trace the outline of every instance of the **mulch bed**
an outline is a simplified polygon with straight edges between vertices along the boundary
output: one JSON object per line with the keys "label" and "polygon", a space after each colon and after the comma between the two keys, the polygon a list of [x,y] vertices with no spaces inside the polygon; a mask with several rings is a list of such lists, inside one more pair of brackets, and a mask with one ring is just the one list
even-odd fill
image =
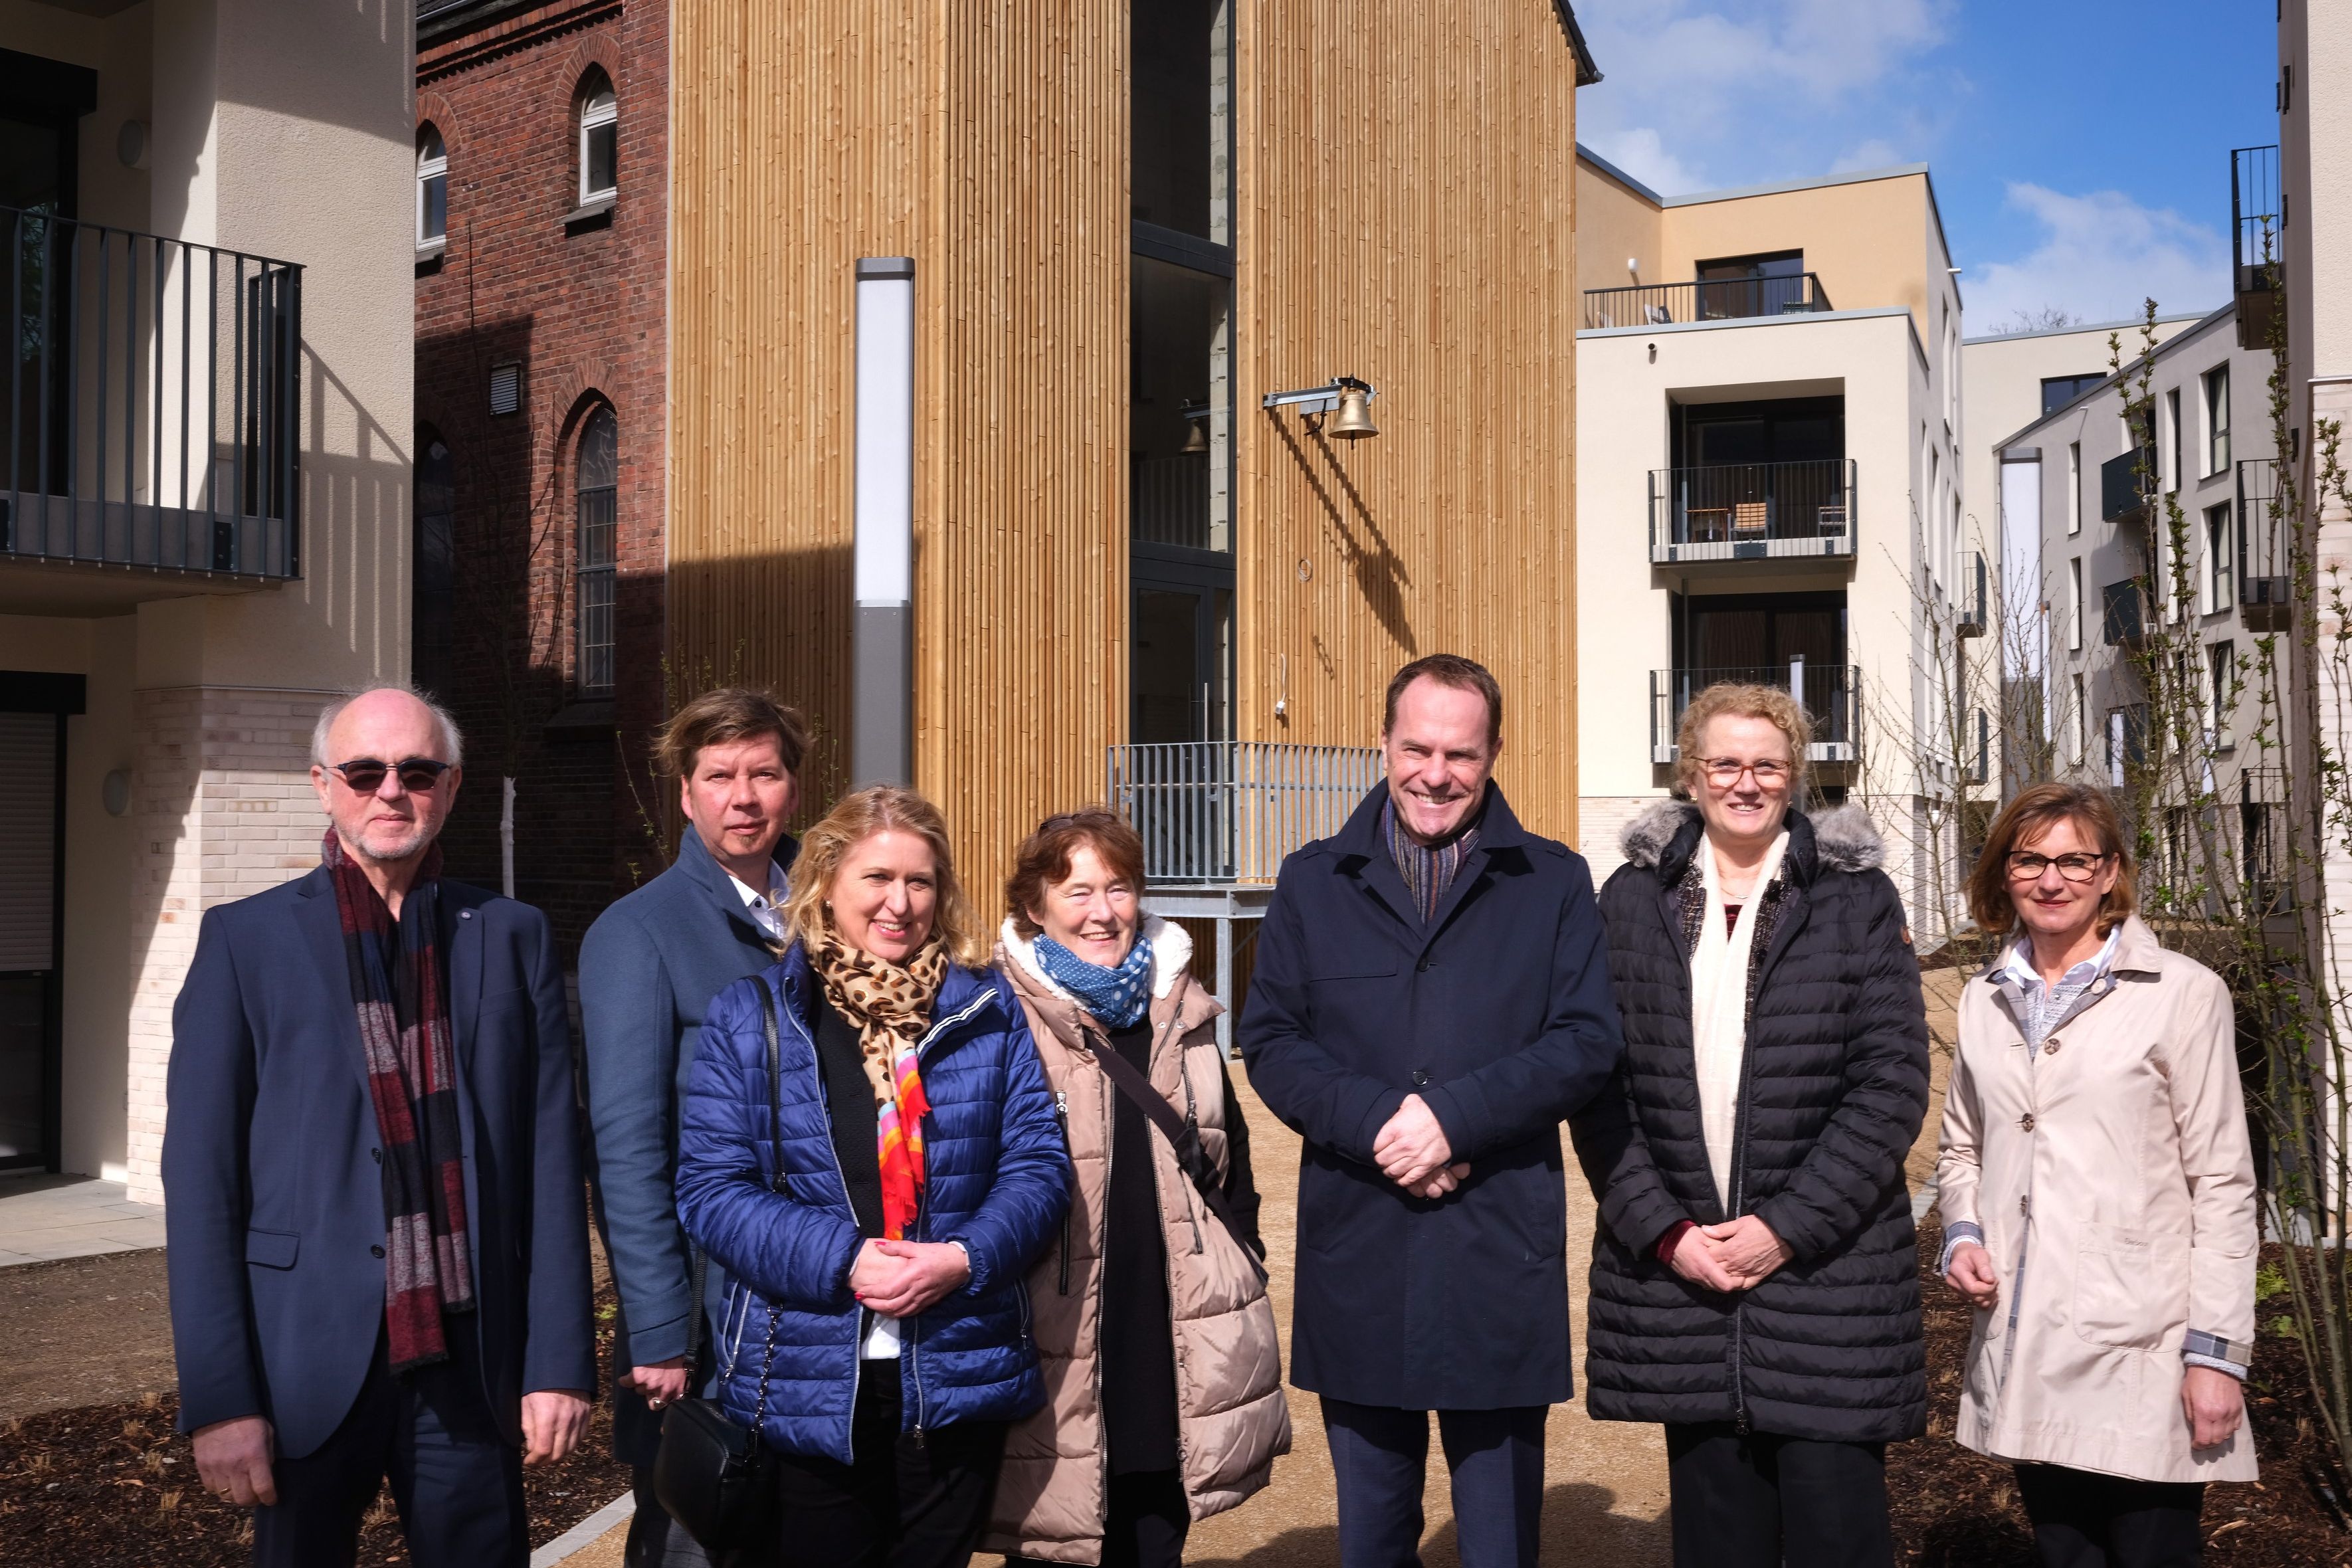
{"label": "mulch bed", "polygon": [[[2031,1535],[2008,1466],[1978,1456],[1952,1441],[1972,1312],[1932,1271],[1943,1242],[1939,1226],[1925,1224],[1920,1237],[1930,1398],[1928,1436],[1888,1448],[1887,1465],[1899,1559],[1917,1568],[2032,1568]],[[2247,1397],[2263,1479],[2254,1484],[2212,1484],[2207,1490],[2203,1517],[2210,1568],[2305,1568],[2352,1563],[2352,1534],[2320,1489],[2348,1498],[2315,1418],[2298,1342],[2274,1327],[2286,1310],[2282,1300],[2264,1304]]]}
{"label": "mulch bed", "polygon": [[[250,1562],[251,1516],[205,1493],[197,1479],[189,1441],[173,1432],[177,1396],[151,1394],[130,1403],[50,1411],[0,1424],[0,1563],[73,1563],[78,1568],[229,1568]],[[572,1458],[556,1466],[524,1472],[532,1545],[547,1542],[628,1489],[629,1472],[611,1457],[611,1403],[602,1398],[593,1407],[589,1435]],[[380,1497],[362,1532],[358,1561],[362,1565],[405,1563],[408,1560],[388,1491]],[[608,1286],[598,1296],[599,1364],[608,1360],[614,1308]]]}

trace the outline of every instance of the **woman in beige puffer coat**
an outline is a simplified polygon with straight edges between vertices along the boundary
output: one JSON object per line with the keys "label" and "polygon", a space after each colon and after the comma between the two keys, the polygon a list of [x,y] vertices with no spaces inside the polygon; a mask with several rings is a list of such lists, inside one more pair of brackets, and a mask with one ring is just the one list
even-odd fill
{"label": "woman in beige puffer coat", "polygon": [[[1181,928],[1141,913],[1142,844],[1124,820],[1103,809],[1053,817],[1022,847],[996,960],[1021,998],[1068,1138],[1075,1176],[1069,1217],[1029,1279],[1035,1337],[1047,1388],[1046,1406],[1010,1430],[985,1548],[1039,1562],[1176,1568],[1191,1521],[1234,1507],[1263,1487],[1291,1438],[1273,1312],[1265,1292],[1244,1122],[1214,1035],[1220,1006],[1189,974],[1192,942]],[[1097,1053],[1115,1050],[1186,1121],[1234,1228],[1221,1220],[1181,1164],[1177,1149],[1116,1084]]]}

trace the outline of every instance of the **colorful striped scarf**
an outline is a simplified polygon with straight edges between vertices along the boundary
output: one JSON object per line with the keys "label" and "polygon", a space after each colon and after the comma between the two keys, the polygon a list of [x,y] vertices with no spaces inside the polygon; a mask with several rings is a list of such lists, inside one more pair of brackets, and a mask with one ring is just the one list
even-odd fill
{"label": "colorful striped scarf", "polygon": [[454,1040],[437,913],[441,850],[429,848],[397,920],[331,828],[324,837],[323,860],[334,889],[382,1152],[382,1185],[386,1224],[386,1318],[390,1367],[397,1374],[448,1359],[442,1314],[472,1310],[475,1300],[467,1236],[460,1118],[455,1085]]}
{"label": "colorful striped scarf", "polygon": [[845,945],[830,931],[811,945],[808,957],[833,1009],[860,1031],[862,1062],[877,1099],[877,1133],[886,1238],[903,1238],[915,1219],[925,1181],[922,1124],[929,1109],[920,1076],[918,1047],[929,1027],[933,1007],[948,971],[945,949],[935,938],[902,966]]}
{"label": "colorful striped scarf", "polygon": [[1424,925],[1433,921],[1442,901],[1477,842],[1483,803],[1467,826],[1448,841],[1437,846],[1426,846],[1412,838],[1402,826],[1392,801],[1383,801],[1381,827],[1390,853]]}

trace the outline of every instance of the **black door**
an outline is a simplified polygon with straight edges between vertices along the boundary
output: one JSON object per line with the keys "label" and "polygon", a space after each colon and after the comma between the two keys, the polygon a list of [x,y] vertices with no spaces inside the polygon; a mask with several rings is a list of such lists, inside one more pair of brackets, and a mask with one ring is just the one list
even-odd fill
{"label": "black door", "polygon": [[1132,616],[1130,740],[1139,744],[1224,740],[1230,736],[1230,681],[1234,577],[1229,557],[1212,552],[1136,548],[1132,557]]}
{"label": "black door", "polygon": [[0,1168],[57,1168],[61,1009],[62,904],[67,715],[82,710],[82,677],[0,672]]}

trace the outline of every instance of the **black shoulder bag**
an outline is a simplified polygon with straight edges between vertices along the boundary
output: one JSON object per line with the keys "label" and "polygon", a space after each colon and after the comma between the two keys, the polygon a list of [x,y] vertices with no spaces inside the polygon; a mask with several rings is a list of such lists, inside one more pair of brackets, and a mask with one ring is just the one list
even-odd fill
{"label": "black shoulder bag", "polygon": [[1263,1283],[1267,1278],[1267,1269],[1255,1249],[1248,1243],[1227,1202],[1214,1165],[1201,1144],[1196,1123],[1175,1109],[1130,1062],[1105,1039],[1090,1029],[1083,1033],[1089,1049],[1115,1087],[1141,1110],[1172,1145],[1180,1165],[1210,1211],[1225,1228]]}
{"label": "black shoulder bag", "polygon": [[[664,1415],[654,1473],[655,1492],[663,1508],[707,1550],[716,1554],[766,1544],[772,1536],[772,1459],[755,1425],[764,1406],[775,1346],[775,1313],[772,1308],[753,1426],[747,1428],[730,1418],[718,1401],[690,1396],[671,1406]],[[785,1189],[781,1127],[780,1048],[776,1000],[764,977],[753,976],[762,1001],[774,1166],[772,1191]],[[703,1300],[707,1258],[698,1247],[695,1251],[688,1355],[689,1367],[698,1373],[704,1329]],[[731,1352],[719,1378],[722,1387],[734,1369]]]}

